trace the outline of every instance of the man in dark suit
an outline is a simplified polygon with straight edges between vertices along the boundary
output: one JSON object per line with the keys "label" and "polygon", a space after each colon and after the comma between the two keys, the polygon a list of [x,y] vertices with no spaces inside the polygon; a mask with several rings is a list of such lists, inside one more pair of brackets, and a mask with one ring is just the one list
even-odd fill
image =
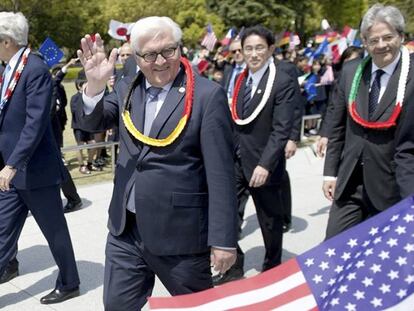
{"label": "man in dark suit", "polygon": [[[26,18],[20,13],[0,12],[0,59],[8,63],[2,77],[0,115],[0,244],[0,276],[4,273],[17,248],[17,242],[29,209],[48,242],[51,251],[59,268],[55,289],[40,300],[44,304],[57,303],[79,295],[79,279],[70,238],[62,206],[59,187],[62,180],[63,164],[51,130],[50,119],[52,84],[48,68],[39,57],[31,53],[27,47],[28,25]],[[18,274],[17,266],[13,271],[9,271],[12,277]]]}
{"label": "man in dark suit", "polygon": [[172,295],[196,292],[212,286],[210,264],[223,274],[235,262],[237,232],[237,211],[233,162],[233,138],[231,121],[225,93],[219,85],[191,72],[192,68],[188,61],[180,59],[181,28],[168,17],[147,17],[136,22],[131,35],[131,44],[141,72],[134,78],[127,77],[119,82],[112,93],[102,98],[106,82],[112,72],[116,57],[116,50],[112,51],[107,61],[101,37],[97,34],[95,44],[88,35],[82,39],[82,51],[77,52],[84,67],[88,82],[83,96],[84,108],[79,113],[85,129],[106,129],[119,122],[120,149],[114,182],[114,190],[109,209],[109,232],[107,241],[104,286],[104,304],[106,310],[136,310],[142,308],[152,291],[156,274]]}
{"label": "man in dark suit", "polygon": [[[253,199],[264,241],[266,251],[262,271],[267,270],[281,263],[283,228],[283,214],[280,184],[285,171],[285,147],[291,133],[293,121],[293,114],[295,106],[295,90],[293,82],[289,75],[281,70],[276,70],[273,60],[272,54],[274,50],[274,37],[271,31],[261,26],[256,26],[245,30],[242,36],[241,41],[245,61],[248,69],[237,79],[236,92],[233,98],[232,114],[236,124],[237,157],[236,162],[236,177],[237,189],[239,197],[247,188]],[[216,284],[242,277],[243,271],[244,254],[238,246],[238,257],[235,265],[225,274],[214,279]],[[240,88],[237,94],[237,88],[239,84]]]}
{"label": "man in dark suit", "polygon": [[233,94],[234,87],[237,76],[246,68],[242,51],[241,42],[240,40],[234,40],[230,45],[229,50],[231,54],[232,60],[232,64],[226,64],[224,68],[223,74],[223,78],[220,84],[223,86],[227,93],[229,100],[232,98]]}
{"label": "man in dark suit", "polygon": [[[330,212],[327,229],[327,239],[359,223],[365,219],[382,211],[414,192],[414,129],[412,121],[414,110],[414,80],[413,59],[405,48],[401,50],[404,32],[404,19],[398,8],[376,4],[369,9],[362,20],[360,31],[369,56],[363,60],[358,59],[348,62],[343,68],[336,93],[333,99],[332,132],[329,138],[324,171],[325,179],[323,187],[325,196],[333,202]],[[396,92],[405,86],[405,92]],[[400,102],[402,107],[396,106],[396,102]]]}

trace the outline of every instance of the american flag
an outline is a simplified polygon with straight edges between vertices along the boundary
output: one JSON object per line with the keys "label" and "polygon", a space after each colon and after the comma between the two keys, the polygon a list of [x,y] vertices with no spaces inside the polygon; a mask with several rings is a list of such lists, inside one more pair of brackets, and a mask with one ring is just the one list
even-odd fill
{"label": "american flag", "polygon": [[374,310],[414,310],[414,197],[409,197],[391,208],[327,241],[297,257],[292,259],[277,267],[251,278],[230,283],[198,293],[173,297],[150,298],[149,303],[152,310],[255,310],[339,310],[343,311]]}
{"label": "american flag", "polygon": [[201,43],[201,45],[205,47],[210,51],[212,51],[214,48],[217,41],[217,38],[212,28],[211,24],[208,24],[207,27],[207,32],[204,37]]}

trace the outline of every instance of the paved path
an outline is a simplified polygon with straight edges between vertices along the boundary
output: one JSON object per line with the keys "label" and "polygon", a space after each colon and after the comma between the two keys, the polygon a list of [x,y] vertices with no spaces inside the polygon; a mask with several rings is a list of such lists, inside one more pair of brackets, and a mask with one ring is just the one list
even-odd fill
{"label": "paved path", "polygon": [[[81,296],[56,305],[41,305],[39,300],[53,288],[57,273],[56,267],[45,240],[33,218],[28,217],[19,242],[20,276],[7,283],[0,285],[0,309],[8,311],[36,310],[83,311],[92,311],[103,310],[102,299],[102,287],[104,267],[104,249],[107,232],[106,226],[107,216],[107,209],[113,188],[111,183],[80,187],[79,192],[85,204],[82,209],[66,215],[74,247],[81,279]],[[288,161],[288,169],[291,179],[293,195],[293,228],[289,233],[285,234],[283,260],[293,257],[313,247],[322,241],[326,224],[329,202],[323,197],[321,189],[323,161],[315,157],[310,147],[305,147],[300,149],[294,158]],[[254,211],[254,207],[250,199],[247,206],[241,246],[245,252],[245,269],[247,277],[257,274],[261,267],[264,251],[262,239]],[[169,294],[158,281],[154,290],[154,296],[165,296]]]}

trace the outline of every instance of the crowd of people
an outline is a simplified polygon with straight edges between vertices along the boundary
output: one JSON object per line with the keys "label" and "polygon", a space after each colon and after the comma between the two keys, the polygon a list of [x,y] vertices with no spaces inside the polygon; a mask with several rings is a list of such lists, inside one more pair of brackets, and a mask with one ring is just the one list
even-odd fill
{"label": "crowd of people", "polygon": [[[302,115],[323,115],[321,127],[311,119],[305,126],[309,134],[320,132],[317,153],[325,158],[323,193],[332,203],[325,238],[330,238],[391,206],[414,192],[414,127],[409,116],[414,115],[413,57],[403,45],[405,24],[402,14],[396,7],[376,4],[363,17],[360,30],[364,48],[348,47],[338,64],[334,64],[326,57],[314,57],[286,52],[284,57],[276,48],[274,33],[261,25],[246,28],[229,46],[227,52],[222,46],[211,59],[206,48],[196,53],[182,47],[182,32],[178,24],[167,17],[149,17],[138,20],[132,29],[130,42],[107,54],[100,34],[84,36],[77,54],[84,69],[76,81],[78,92],[71,98],[72,126],[78,144],[104,140],[106,132],[120,142],[112,198],[110,202],[103,291],[105,310],[133,310],[142,308],[151,295],[156,275],[172,295],[192,293],[242,278],[244,274],[244,252],[238,244],[247,198],[252,197],[263,238],[265,251],[262,272],[281,264],[283,235],[291,227],[291,195],[286,160],[294,155],[301,137]],[[60,154],[62,126],[51,126],[51,120],[67,122],[62,110],[62,100],[52,100],[69,63],[51,75],[39,56],[31,52],[27,45],[28,23],[21,13],[0,12],[0,59],[7,63],[1,82],[0,127],[0,275],[3,283],[18,275],[17,242],[27,214],[31,212],[46,238],[59,270],[55,288],[40,301],[44,304],[57,303],[78,296],[80,281],[59,193],[69,179]],[[92,155],[85,164],[79,156],[81,173],[93,170]],[[114,69],[119,55],[123,66],[122,70]],[[217,272],[213,277],[211,268]]]}

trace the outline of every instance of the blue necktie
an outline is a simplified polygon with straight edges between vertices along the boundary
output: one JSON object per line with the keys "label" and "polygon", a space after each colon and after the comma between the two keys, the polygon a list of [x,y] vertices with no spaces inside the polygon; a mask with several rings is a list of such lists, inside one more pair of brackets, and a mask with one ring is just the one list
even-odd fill
{"label": "blue necktie", "polygon": [[159,94],[162,90],[162,88],[153,87],[149,87],[151,88],[147,89],[146,96],[145,118],[144,125],[144,135],[148,135],[151,129],[153,121],[154,121],[156,114],[156,109],[158,100],[158,96]]}
{"label": "blue necktie", "polygon": [[371,117],[374,113],[377,107],[379,100],[380,91],[381,87],[381,77],[384,73],[384,71],[380,69],[379,68],[376,72],[375,78],[371,87],[371,90],[369,96],[369,117]]}
{"label": "blue necktie", "polygon": [[245,90],[243,100],[243,108],[242,113],[243,117],[246,117],[250,106],[251,97],[252,89],[252,78],[250,77],[245,86]]}

